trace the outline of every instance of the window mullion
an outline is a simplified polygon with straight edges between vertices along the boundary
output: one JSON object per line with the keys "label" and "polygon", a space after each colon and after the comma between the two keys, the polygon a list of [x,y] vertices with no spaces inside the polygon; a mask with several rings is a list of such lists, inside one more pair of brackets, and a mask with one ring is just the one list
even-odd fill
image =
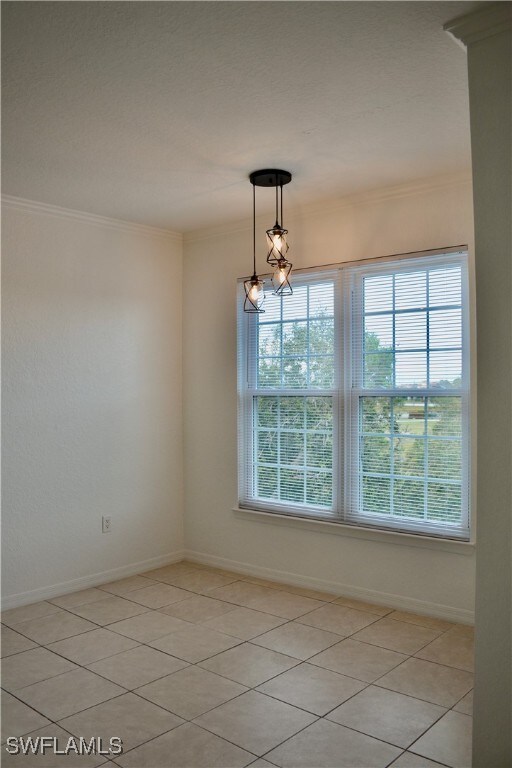
{"label": "window mullion", "polygon": [[[343,265],[336,273],[310,274],[295,285],[293,297],[274,299],[265,316],[240,319],[239,373],[240,433],[242,455],[240,475],[241,498],[277,512],[308,514],[328,514],[329,479],[332,475],[332,511],[344,522],[452,536],[465,536],[468,503],[468,402],[467,287],[460,293],[457,280],[466,280],[464,257],[439,256],[379,265]],[[318,389],[311,385],[328,382],[332,360],[337,379],[332,389]],[[334,309],[322,298],[330,283],[335,294]],[[326,314],[319,314],[317,306],[326,306]],[[330,433],[334,437],[331,462]],[[462,322],[462,343],[458,347],[460,328]],[[456,373],[462,356],[462,374]],[[389,471],[389,496],[385,477]],[[330,340],[334,323],[334,345]]]}

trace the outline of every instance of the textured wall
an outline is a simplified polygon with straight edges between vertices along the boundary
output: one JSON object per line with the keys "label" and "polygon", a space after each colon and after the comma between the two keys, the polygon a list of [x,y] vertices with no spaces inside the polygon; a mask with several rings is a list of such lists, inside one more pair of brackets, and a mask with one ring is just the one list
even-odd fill
{"label": "textured wall", "polygon": [[[3,563],[3,597],[61,584],[64,592],[70,581],[166,555],[182,548],[181,288],[181,240],[136,230],[99,224],[84,217],[68,217],[6,204],[3,223]],[[113,515],[113,532],[103,536],[100,522],[105,514]]]}
{"label": "textured wall", "polygon": [[[184,343],[186,547],[197,553],[337,584],[390,601],[470,620],[474,601],[474,551],[466,555],[436,547],[425,549],[398,543],[399,537],[379,541],[351,536],[299,529],[288,522],[273,526],[262,520],[242,518],[232,511],[237,495],[236,388],[236,317],[235,294],[236,278],[250,270],[252,242],[250,228],[242,226],[231,231],[198,233],[185,239],[184,278]],[[471,187],[468,181],[444,178],[431,183],[385,191],[364,200],[341,203],[288,217],[291,244],[290,257],[297,267],[472,243],[472,218]],[[264,268],[264,242],[261,238],[259,267]],[[258,231],[263,232],[268,222],[260,221]]]}

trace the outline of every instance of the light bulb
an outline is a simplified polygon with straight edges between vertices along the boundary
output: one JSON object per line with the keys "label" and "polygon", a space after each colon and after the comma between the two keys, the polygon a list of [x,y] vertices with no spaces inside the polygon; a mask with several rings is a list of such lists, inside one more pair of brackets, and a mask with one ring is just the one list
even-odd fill
{"label": "light bulb", "polygon": [[285,230],[276,222],[273,228],[267,231],[268,247],[267,262],[272,264],[284,258],[289,248],[286,238],[287,230]]}
{"label": "light bulb", "polygon": [[285,246],[285,242],[281,234],[275,234],[272,238],[272,248],[274,252],[274,256],[279,259],[284,253]]}
{"label": "light bulb", "polygon": [[249,297],[252,302],[256,302],[258,300],[259,292],[259,286],[256,284],[251,287],[251,288],[249,292]]}
{"label": "light bulb", "polygon": [[284,268],[280,268],[278,277],[279,281],[281,284],[285,282],[286,278],[286,272]]}

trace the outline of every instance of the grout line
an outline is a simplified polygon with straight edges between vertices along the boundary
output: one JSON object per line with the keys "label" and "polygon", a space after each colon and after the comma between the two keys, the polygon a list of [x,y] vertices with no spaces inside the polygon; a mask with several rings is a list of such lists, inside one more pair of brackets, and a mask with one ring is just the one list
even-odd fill
{"label": "grout line", "polygon": [[[82,714],[87,711],[101,705],[126,695],[127,693],[131,693],[133,692],[125,689],[124,693],[117,695],[91,706],[77,712],[75,712],[65,716],[59,720],[55,720],[43,714],[22,700],[15,696],[21,703],[30,708],[50,721],[51,724],[56,726],[68,733],[77,738],[69,729],[62,725],[62,721],[70,717],[74,717],[75,715]],[[183,718],[179,718],[185,722],[183,722],[178,724],[172,728],[159,734],[127,750],[122,752],[122,756],[158,737],[170,732],[190,721],[188,721]],[[169,710],[162,707],[158,707],[161,709],[166,713],[175,715],[176,717],[180,717]],[[143,700],[156,706],[159,706],[139,696]],[[28,731],[24,736],[35,731]],[[41,728],[47,727],[49,726],[41,726]],[[112,762],[108,759],[107,757],[107,762]],[[35,729],[36,731],[41,729]]]}
{"label": "grout line", "polygon": [[[365,684],[361,690],[357,691],[333,707],[324,714],[322,715],[307,709],[296,704],[292,704],[269,693],[268,692],[259,690],[259,688],[272,680],[279,676],[278,674],[277,676],[261,683],[255,688],[253,690],[277,701],[287,704],[316,717],[320,719],[326,719],[329,714],[365,690],[373,684],[369,683]],[[286,672],[296,668],[297,667],[293,667],[280,674],[285,674]],[[330,670],[325,670],[333,673],[331,674],[339,675],[340,673],[333,672]],[[331,720],[328,722],[333,722],[336,724],[341,725]],[[349,727],[348,725],[343,727]]]}
{"label": "grout line", "polygon": [[[408,750],[424,758],[426,756],[420,753],[414,752],[413,749],[414,745],[425,735],[438,723],[441,718],[439,718],[416,739],[414,741],[408,748]],[[448,764],[442,763],[438,760],[437,761],[442,765],[446,765],[447,768],[452,768]],[[435,762],[434,758],[429,758]],[[446,713],[442,716],[444,717]]]}
{"label": "grout line", "polygon": [[[174,658],[178,658],[180,661],[183,661],[188,664],[199,664],[225,652],[226,651],[220,651],[220,652],[213,654],[205,659],[203,659],[197,662],[190,662],[185,659],[180,659],[179,658],[179,657],[174,656],[171,654],[167,654]],[[140,641],[133,638],[127,638],[132,640],[134,640],[133,641],[150,648],[153,648],[153,650],[161,650],[159,649],[154,649],[153,646],[149,645],[149,643],[159,639],[161,639],[157,637],[147,641]],[[81,667],[90,671],[86,666],[79,664],[76,663],[78,662],[74,662],[61,654],[59,654],[56,650],[48,648],[47,646],[51,644],[51,643],[46,645],[47,649],[66,659],[66,660],[76,664]],[[232,648],[237,647],[244,643],[250,643],[253,639],[267,633],[263,632],[259,635],[257,635],[252,638],[247,639],[249,640],[244,640],[240,638],[236,638],[241,640],[241,641],[234,646],[232,646]],[[304,615],[308,615],[306,614],[302,614],[301,616],[297,617],[294,619],[289,619],[278,626],[282,627],[286,626],[286,624],[292,623],[296,621],[299,623],[302,623],[298,620]],[[315,666],[321,666],[317,664],[315,664],[312,660],[315,656],[322,652],[323,651],[318,652],[320,653],[314,654],[312,656],[305,660],[297,660],[300,662],[298,663],[307,661],[311,663]],[[354,636],[358,632],[362,630],[356,630],[356,632],[352,633],[352,635],[342,636],[340,634],[340,641],[338,642],[341,642],[346,639],[353,638],[353,634]],[[106,629],[113,624],[117,623],[117,621],[123,621],[123,619],[120,620],[117,620],[109,625],[108,624],[104,625],[100,625],[98,624],[97,623],[96,628],[104,628]],[[86,630],[82,633],[78,633],[78,635],[74,635],[70,636],[70,638],[62,638],[63,640],[68,639],[70,639],[72,637],[77,637],[81,634],[86,634],[94,630],[89,629],[87,630]],[[415,658],[411,655],[403,654],[400,655],[408,655],[406,656],[408,657],[398,664],[392,669],[395,669],[406,661],[410,658]],[[375,623],[382,618],[377,616],[375,620],[368,625],[366,626],[370,626]],[[375,679],[375,681],[372,682],[375,683],[384,676],[389,673],[387,672]],[[257,609],[251,608],[247,606],[237,606],[239,607],[243,607],[248,608],[251,610],[256,610],[256,612],[266,613],[263,611],[257,611]],[[102,658],[109,658],[123,652],[124,651],[120,651],[108,656]],[[148,611],[146,611],[140,614],[136,614],[139,616],[143,615],[145,613],[149,613],[152,609],[148,609]],[[357,678],[353,678],[349,675],[345,675],[348,677],[351,677],[351,679],[359,680],[359,682],[367,682],[365,681],[361,681]],[[61,609],[75,616],[72,612],[67,609]],[[122,633],[117,633],[116,630],[108,630],[115,632],[115,633],[120,635],[123,637],[128,637],[120,634]],[[164,637],[168,635],[173,634],[173,632],[162,635],[161,637]],[[363,642],[365,641],[357,640],[357,642],[361,642],[368,645],[369,644]],[[192,625],[194,625],[194,623],[192,622],[188,622]],[[334,643],[333,646],[330,646],[331,648],[338,643]],[[158,612],[158,609],[153,609],[156,612]],[[182,602],[184,601],[177,601],[177,603]],[[128,617],[128,619],[131,618],[136,618],[134,617]],[[52,643],[55,642],[60,642],[58,641],[52,641]],[[372,646],[375,647],[383,647],[381,646]],[[193,594],[197,596],[197,593],[193,593]],[[289,657],[294,659],[297,657]],[[196,623],[201,625],[201,622]],[[307,612],[311,614],[312,611]],[[305,626],[311,626],[309,625],[302,625]],[[387,650],[393,650],[391,649],[384,649]],[[436,662],[429,662],[432,663],[438,663]],[[439,665],[442,666],[448,666],[446,665]],[[445,632],[446,632],[450,630],[445,630]],[[166,652],[164,651],[160,651],[164,653]],[[167,675],[165,675],[161,677],[165,677]],[[282,617],[276,617],[279,618],[284,618]],[[46,647],[44,646],[38,646],[41,647]],[[385,687],[383,686],[377,686],[380,687]],[[317,610],[316,608],[312,610]],[[233,637],[228,635],[227,635],[229,637]],[[33,641],[31,642],[37,642],[35,641],[31,640]],[[94,661],[89,663],[94,663]],[[40,617],[43,618],[47,618],[45,617]],[[35,650],[33,649],[28,649],[31,650]],[[273,650],[271,649],[266,649],[269,650]],[[334,670],[329,670],[332,671],[336,671]],[[230,678],[225,678],[228,679],[232,679]],[[161,607],[165,607],[167,606],[163,606]],[[268,615],[272,615],[274,614],[270,614]],[[92,622],[90,623],[94,623],[96,622]],[[219,634],[223,634],[225,633],[221,633]],[[257,647],[261,647],[263,646],[259,646]],[[231,649],[227,649],[225,650],[229,650]],[[282,655],[286,655],[288,654],[284,654]],[[452,669],[452,667],[448,668]],[[95,673],[93,674],[97,674],[99,673]],[[52,678],[48,678],[46,679],[50,679]],[[158,678],[156,679],[160,679],[162,678]],[[432,703],[434,702],[430,702],[428,703]],[[108,681],[108,678],[104,678],[107,679]],[[164,614],[167,615],[169,614]],[[315,628],[317,627],[312,627]],[[179,630],[174,630],[177,631]],[[338,633],[333,633],[336,634]],[[32,638],[27,638],[30,639]],[[131,649],[126,649],[129,650]],[[397,651],[392,651],[395,652]],[[393,670],[388,670],[391,671]],[[272,679],[274,678],[269,678]],[[42,682],[44,681],[39,681]],[[368,683],[371,684],[373,683]]]}
{"label": "grout line", "polygon": [[[109,701],[115,700],[116,698],[120,698],[128,693],[133,693],[133,695],[136,695],[143,700],[158,707],[166,712],[170,713],[184,721],[184,722],[177,725],[167,731],[165,731],[145,741],[140,743],[129,749],[125,751],[123,751],[123,755],[128,753],[138,748],[143,746],[148,743],[174,730],[184,724],[188,722],[193,724],[211,733],[219,738],[221,738],[225,741],[234,745],[250,754],[254,754],[257,759],[259,759],[258,755],[250,750],[235,743],[231,741],[223,736],[222,737],[207,728],[203,724],[199,725],[195,721],[204,715],[216,709],[224,704],[229,703],[237,698],[238,698],[251,691],[265,695],[281,703],[291,706],[312,716],[316,718],[312,723],[310,723],[295,733],[288,737],[282,742],[272,747],[265,755],[288,741],[300,733],[307,728],[320,720],[323,720],[327,718],[327,713],[324,715],[318,715],[295,705],[292,705],[287,702],[285,702],[270,695],[256,690],[257,686],[253,686],[244,691],[231,699],[228,699],[227,701],[215,706],[198,716],[190,720],[181,716],[171,710],[168,710],[160,705],[154,702],[149,699],[145,699],[144,697],[137,693],[137,689],[130,689],[132,690],[125,689],[124,693],[119,694],[108,699],[104,701],[86,708],[76,713],[72,713],[71,715],[67,715],[61,719],[61,721],[57,721],[49,718],[36,710],[34,710],[50,721],[53,724],[74,735],[71,731],[63,726],[61,722],[63,720],[73,716],[77,714],[81,714],[86,711],[94,708]],[[327,721],[331,723],[348,729],[366,736],[377,741],[379,741],[395,748],[402,749],[404,748],[402,747],[375,736],[348,726],[341,724],[331,720]],[[447,713],[445,712],[440,715],[438,719],[407,748],[409,751],[411,746],[429,730],[442,717]],[[338,706],[345,703],[352,698],[363,691],[359,691],[354,694],[347,699]],[[30,708],[35,709],[26,704],[23,700],[19,699],[21,702]],[[364,690],[372,684],[370,683],[361,690]],[[279,673],[273,677],[277,677],[284,673]],[[396,756],[393,760],[397,759],[400,756]],[[195,666],[194,664],[189,666]],[[409,698],[415,698],[414,696]],[[261,757],[263,760],[263,755]],[[263,683],[258,684],[262,685]],[[337,707],[332,708],[336,709]]]}
{"label": "grout line", "polygon": [[[213,734],[216,736],[223,739],[228,742],[250,754],[255,754],[255,759],[265,759],[264,755],[270,752],[285,743],[292,738],[296,736],[311,725],[321,720],[325,719],[332,724],[341,726],[358,733],[361,733],[368,737],[402,750],[405,748],[403,748],[379,738],[347,726],[342,726],[334,721],[327,719],[327,716],[333,711],[372,685],[374,685],[385,690],[390,690],[378,685],[378,680],[381,680],[390,670],[371,682],[363,681],[357,678],[353,678],[349,675],[345,675],[334,670],[330,670],[326,668],[314,663],[313,658],[324,651],[320,651],[305,659],[298,659],[287,654],[280,654],[294,660],[296,664],[288,670],[284,670],[261,682],[253,686],[247,686],[239,682],[218,673],[217,672],[213,673],[224,679],[243,685],[246,690],[234,697],[213,707],[200,715],[190,720],[181,716],[177,713],[167,709],[159,704],[157,704],[149,699],[147,699],[137,692],[140,688],[157,681],[175,674],[182,670],[178,670],[170,675],[164,675],[141,685],[136,688],[130,689],[122,686],[97,672],[93,672],[86,665],[78,663],[64,656],[53,649],[47,647],[54,642],[59,642],[58,640],[54,641],[53,640],[45,646],[30,638],[12,627],[8,627],[8,628],[35,643],[36,643],[36,647],[32,649],[28,649],[24,651],[20,651],[5,657],[6,659],[20,654],[28,652],[37,648],[44,648],[54,653],[58,656],[75,665],[76,668],[80,668],[86,670],[92,674],[94,674],[103,679],[122,688],[123,692],[91,706],[79,711],[64,716],[61,720],[63,720],[67,718],[94,708],[100,706],[108,701],[111,701],[120,698],[128,693],[138,696],[142,700],[150,703],[158,707],[164,711],[174,715],[184,721],[181,725],[189,722],[209,732],[213,733],[203,726],[193,722],[206,714],[236,699],[252,691],[268,697],[285,705],[290,706],[315,718],[316,719],[280,743],[274,746],[261,756],[257,755],[253,752],[223,737],[218,736],[218,734]],[[344,676],[348,678],[353,679],[364,686],[361,690],[355,693],[334,707],[322,716],[312,712],[294,704],[284,701],[264,692],[257,690],[259,687],[289,671],[305,663],[308,663],[318,668],[324,669],[332,674]],[[104,624],[102,625],[88,619],[87,620],[91,623],[97,625],[91,629],[88,629],[75,635],[72,635],[68,638],[61,638],[62,640],[71,639],[74,637],[78,637],[83,634],[87,634],[95,629],[105,629],[133,641],[138,644],[131,648],[123,650],[102,658],[103,659],[96,659],[90,662],[90,665],[107,658],[112,658],[122,653],[126,653],[139,647],[146,647],[158,652],[167,653],[158,649],[152,647],[149,643],[160,638],[156,638],[146,641],[140,641],[133,638],[128,638],[115,630],[109,630],[109,626],[125,619],[119,619],[109,624]],[[182,668],[186,669],[192,665],[204,670],[206,668],[199,666],[204,662],[209,660],[230,650],[246,644],[276,653],[281,653],[271,649],[267,649],[263,646],[260,646],[252,641],[274,630],[272,628],[271,630],[267,630],[247,639],[239,638],[221,632],[218,634],[224,634],[231,639],[235,639],[240,641],[230,648],[213,654],[210,656],[197,662],[189,662],[171,654],[166,654],[171,657],[183,662],[188,666]],[[257,608],[254,608],[249,605],[242,605],[235,603],[233,604],[216,596],[212,598],[229,604],[238,607],[243,608],[264,614],[274,616],[277,618],[285,619],[285,621],[274,629],[278,629],[284,627],[288,624],[297,623],[303,626],[312,626],[310,625],[305,625],[300,622],[300,618],[309,614],[321,607],[325,607],[325,605],[331,605],[333,601],[318,601],[323,603],[323,606],[316,607],[297,617],[288,619],[285,617],[278,617],[274,614],[270,614]],[[54,720],[36,709],[19,698],[16,693],[32,685],[36,685],[38,683],[32,683],[13,692],[11,691],[5,691],[25,705],[47,719],[51,723],[61,728],[63,727],[59,721]],[[455,706],[469,693],[467,692],[450,708],[443,707],[444,711],[434,723],[422,733],[420,737],[405,750],[400,754],[404,754],[405,751],[410,750],[414,743],[432,728],[448,711],[452,711]],[[146,744],[174,730],[180,726],[178,725],[173,728],[163,732],[135,746],[123,753],[123,755],[145,745]],[[346,639],[351,638],[361,630],[361,629],[348,635],[340,635],[340,640],[334,643],[325,650],[329,650],[342,642]],[[159,608],[149,608],[133,617],[128,617],[128,619],[138,616],[142,616],[146,613],[153,612],[157,612],[161,609],[168,606],[162,606]],[[452,626],[442,631],[437,637],[427,643],[418,650],[421,650],[432,642],[436,640],[451,629],[453,628]],[[192,592],[192,590],[183,590],[189,592],[190,592],[190,597],[211,597],[206,593],[202,593]],[[396,669],[411,658],[415,658],[415,656],[407,654],[401,654],[407,656],[403,661],[396,665],[393,669]],[[111,593],[105,591],[107,596],[119,597],[122,599],[126,599],[130,602],[135,602],[130,600],[124,596]],[[366,626],[369,626],[386,617],[384,616],[375,614],[375,619]],[[233,581],[221,586],[228,586],[239,581],[243,583],[252,583],[241,579],[234,579]],[[73,611],[68,609],[57,606],[61,611],[65,611],[71,615],[78,616]],[[295,593],[289,593],[284,589],[275,588],[273,591],[277,592],[281,591],[299,597],[303,597],[300,595],[295,595]],[[58,674],[37,682],[43,682],[68,673],[60,673]],[[186,622],[192,626],[204,626],[204,622]],[[424,701],[416,696],[412,696],[408,694],[401,694],[417,700]],[[437,664],[440,666],[444,666],[450,669],[459,669],[446,665],[438,664],[438,662],[428,662]],[[364,641],[358,640],[356,641],[375,647],[384,647],[382,646],[376,646],[371,643],[364,643]],[[317,627],[312,627],[313,629],[317,629],[320,631],[328,631],[332,634],[338,634],[335,632],[333,633],[329,630],[323,630]],[[350,606],[340,606],[352,610],[359,610]],[[178,605],[179,603],[185,601],[177,601],[176,603],[172,603],[168,605]],[[165,637],[173,634],[173,632],[162,635],[161,637]],[[167,584],[167,582],[160,582],[156,579],[152,579],[160,583]],[[173,585],[168,585],[181,589],[183,588]],[[93,601],[93,603],[86,603],[89,605],[99,601]],[[215,587],[211,589],[218,589],[222,587]],[[273,589],[268,587],[262,587],[266,589]],[[392,651],[394,649],[384,649]],[[166,615],[173,616],[170,614],[162,614]],[[396,760],[398,756],[392,759]],[[259,585],[255,584],[255,586],[263,586]],[[209,627],[205,627],[206,629],[210,629]],[[72,672],[76,670],[68,670]],[[435,702],[427,702],[431,704]],[[461,715],[465,713],[457,713]],[[305,598],[308,599],[315,599],[313,598]],[[211,672],[211,670],[207,670],[206,671]],[[437,704],[437,706],[443,706],[438,704]],[[188,597],[183,600],[189,599]],[[335,596],[333,599],[337,599]],[[53,614],[49,614],[50,617]],[[184,621],[188,620],[180,619]],[[399,623],[399,620],[395,620]],[[26,621],[31,621],[30,619]]]}
{"label": "grout line", "polygon": [[410,750],[411,746],[415,743],[429,730],[446,714],[446,711],[441,713],[431,725],[427,727],[427,729],[414,739],[408,747],[404,747],[377,736],[368,733],[352,726],[349,726],[343,723],[340,723],[336,721],[330,720],[328,721],[341,726],[370,737],[379,741],[381,741],[391,746],[393,746],[399,749]]}

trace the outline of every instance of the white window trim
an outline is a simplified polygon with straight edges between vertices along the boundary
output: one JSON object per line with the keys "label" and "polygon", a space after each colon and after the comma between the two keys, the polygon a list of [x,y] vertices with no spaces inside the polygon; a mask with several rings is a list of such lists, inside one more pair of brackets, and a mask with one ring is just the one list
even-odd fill
{"label": "white window trim", "polygon": [[[333,511],[307,509],[291,504],[283,505],[243,498],[247,470],[251,471],[252,461],[242,461],[240,457],[245,449],[247,435],[252,435],[251,411],[247,404],[255,393],[244,386],[244,379],[247,375],[247,360],[254,364],[257,355],[248,342],[247,323],[239,320],[238,346],[239,408],[239,499],[233,510],[243,519],[255,519],[330,533],[342,533],[360,538],[420,546],[470,554],[474,545],[474,518],[471,495],[471,404],[472,396],[467,390],[472,388],[470,358],[470,329],[472,325],[470,302],[468,252],[468,246],[458,246],[450,248],[313,267],[296,271],[297,276],[304,276],[304,282],[316,281],[320,282],[337,272],[342,275],[341,290],[335,292],[335,318],[340,342],[334,346],[338,372],[343,361],[344,381],[337,382],[338,390],[292,390],[289,394],[301,396],[314,395],[332,395],[338,406],[335,410],[334,436],[335,454],[333,461],[333,471],[339,478],[343,472],[343,483],[340,494],[340,483],[334,483]],[[466,390],[453,393],[462,396],[464,431],[463,490],[468,529],[454,532],[448,529],[445,536],[440,529],[427,531],[406,523],[399,527],[394,519],[387,523],[385,518],[370,522],[360,515],[357,519],[347,516],[345,507],[350,485],[351,462],[344,460],[344,452],[351,446],[347,436],[350,408],[344,405],[346,394],[351,388],[352,355],[345,354],[347,345],[352,343],[352,317],[347,321],[342,305],[351,307],[353,303],[347,301],[346,291],[350,291],[350,281],[342,278],[344,272],[390,270],[390,262],[411,261],[410,271],[418,270],[418,263],[423,257],[438,257],[441,263],[464,263],[462,291],[463,331],[463,361]],[[272,395],[286,394],[285,390],[271,390]],[[244,351],[248,354],[245,363],[240,364]]]}
{"label": "white window trim", "polygon": [[476,546],[473,536],[469,541],[464,539],[452,539],[444,537],[436,537],[426,534],[405,532],[394,529],[383,529],[375,527],[365,527],[339,520],[327,519],[307,516],[287,515],[260,509],[234,505],[232,509],[237,518],[241,520],[294,528],[323,534],[343,536],[395,545],[411,546],[421,548],[438,550],[472,556]]}

